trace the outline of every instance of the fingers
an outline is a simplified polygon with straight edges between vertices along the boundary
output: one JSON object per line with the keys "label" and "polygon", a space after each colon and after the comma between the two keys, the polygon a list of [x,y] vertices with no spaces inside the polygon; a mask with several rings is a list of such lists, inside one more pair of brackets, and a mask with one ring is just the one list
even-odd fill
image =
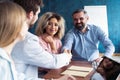
{"label": "fingers", "polygon": [[64,49],[64,51],[62,52],[67,53],[71,53],[71,50]]}
{"label": "fingers", "polygon": [[99,65],[103,58],[100,57],[98,58],[92,62],[92,65],[94,69],[97,69],[98,65]]}
{"label": "fingers", "polygon": [[71,50],[67,50],[68,53],[71,53]]}
{"label": "fingers", "polygon": [[95,60],[97,62],[101,62],[103,58],[100,57]]}

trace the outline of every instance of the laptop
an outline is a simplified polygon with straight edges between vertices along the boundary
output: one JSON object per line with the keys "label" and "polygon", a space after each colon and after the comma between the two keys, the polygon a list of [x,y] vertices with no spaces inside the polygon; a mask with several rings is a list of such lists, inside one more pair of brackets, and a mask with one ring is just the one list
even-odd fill
{"label": "laptop", "polygon": [[98,66],[96,70],[105,80],[117,80],[118,77],[120,73],[120,61],[119,63],[120,57],[119,60],[114,59],[116,58],[112,59],[114,58],[108,58],[110,57],[103,56],[103,59]]}

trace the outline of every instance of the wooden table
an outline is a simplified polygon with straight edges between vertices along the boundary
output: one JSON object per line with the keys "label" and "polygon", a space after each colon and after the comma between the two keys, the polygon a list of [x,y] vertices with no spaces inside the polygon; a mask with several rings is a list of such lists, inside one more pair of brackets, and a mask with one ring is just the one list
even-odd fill
{"label": "wooden table", "polygon": [[[73,65],[78,66],[79,66],[83,67],[81,66],[86,67],[92,67],[91,63],[84,61],[71,61],[71,63],[67,66],[63,67],[59,69],[53,69],[48,72],[44,77],[45,79],[52,78],[58,78],[63,75],[60,74],[64,71],[69,67]],[[93,72],[89,72],[91,73],[89,74],[85,77],[79,77],[75,76],[76,79],[79,80],[90,80],[91,76],[93,75],[94,71],[91,71]]]}

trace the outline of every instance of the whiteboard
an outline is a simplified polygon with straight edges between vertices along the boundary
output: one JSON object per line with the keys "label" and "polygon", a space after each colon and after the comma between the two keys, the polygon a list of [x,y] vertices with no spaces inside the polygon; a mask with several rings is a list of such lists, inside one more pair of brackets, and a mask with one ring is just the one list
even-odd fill
{"label": "whiteboard", "polygon": [[102,28],[101,29],[108,35],[108,26],[107,13],[106,6],[104,5],[100,5],[102,6],[84,6],[84,8],[87,12],[89,17],[88,24],[93,24],[98,26]]}

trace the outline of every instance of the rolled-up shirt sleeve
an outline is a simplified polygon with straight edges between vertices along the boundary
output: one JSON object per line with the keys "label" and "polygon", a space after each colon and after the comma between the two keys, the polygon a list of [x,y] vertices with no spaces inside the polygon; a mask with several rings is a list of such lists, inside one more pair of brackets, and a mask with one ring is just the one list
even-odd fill
{"label": "rolled-up shirt sleeve", "polygon": [[68,32],[65,36],[63,40],[62,52],[64,49],[71,50],[73,45],[74,39],[74,34],[73,34],[70,32]]}
{"label": "rolled-up shirt sleeve", "polygon": [[24,40],[24,42],[21,42],[15,45],[17,46],[13,47],[15,48],[12,52],[12,56],[15,62],[18,63],[19,63],[22,58],[22,62],[24,62],[26,64],[34,65],[40,67],[49,68],[53,69],[51,68],[59,68],[64,66],[68,64],[69,64],[69,60],[70,60],[67,53],[57,54],[59,55],[53,55],[44,50],[39,44],[39,40],[37,36],[32,37],[34,36],[30,37],[29,39]]}
{"label": "rolled-up shirt sleeve", "polygon": [[98,29],[98,38],[101,42],[103,45],[105,49],[105,51],[104,55],[107,56],[112,56],[113,52],[114,54],[115,48],[112,42],[106,34],[107,33],[103,32],[99,27]]}

